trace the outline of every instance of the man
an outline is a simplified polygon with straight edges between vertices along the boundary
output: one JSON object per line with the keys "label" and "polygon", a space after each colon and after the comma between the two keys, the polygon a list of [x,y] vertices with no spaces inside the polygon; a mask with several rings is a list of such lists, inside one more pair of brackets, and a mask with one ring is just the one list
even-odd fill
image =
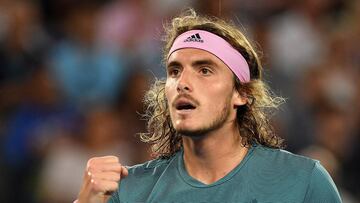
{"label": "man", "polygon": [[167,81],[157,81],[147,94],[145,100],[147,105],[148,127],[149,132],[141,135],[143,140],[151,144],[157,159],[142,164],[127,168],[121,165],[116,157],[110,156],[90,159],[85,172],[83,185],[78,197],[78,203],[91,202],[242,202],[246,203],[265,202],[341,202],[337,189],[330,177],[318,161],[295,155],[280,149],[282,140],[274,134],[268,120],[270,112],[281,103],[282,99],[271,95],[269,90],[261,79],[261,64],[255,51],[245,37],[235,26],[217,19],[210,19],[198,16],[193,12],[173,19],[167,30],[164,58],[167,71]]}

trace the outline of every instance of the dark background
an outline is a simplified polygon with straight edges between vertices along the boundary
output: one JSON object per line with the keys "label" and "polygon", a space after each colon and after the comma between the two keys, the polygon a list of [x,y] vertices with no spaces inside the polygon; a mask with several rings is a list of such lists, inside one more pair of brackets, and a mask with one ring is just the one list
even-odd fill
{"label": "dark background", "polygon": [[143,112],[142,96],[156,76],[160,78],[166,76],[161,61],[161,48],[162,24],[189,7],[193,7],[200,14],[213,15],[232,20],[239,25],[260,51],[264,63],[265,79],[277,95],[284,97],[288,100],[273,118],[274,125],[279,135],[286,139],[287,150],[320,160],[332,176],[345,202],[360,202],[359,165],[360,147],[359,143],[360,87],[359,77],[360,65],[360,1],[324,0],[237,0],[207,0],[131,0],[104,1],[84,0],[0,0],[0,202],[26,202],[30,203],[51,202],[72,202],[76,197],[82,181],[82,174],[89,157],[111,154],[118,155],[123,164],[133,165],[149,159],[148,147],[137,140],[136,133],[145,131],[145,124],[139,113]]}

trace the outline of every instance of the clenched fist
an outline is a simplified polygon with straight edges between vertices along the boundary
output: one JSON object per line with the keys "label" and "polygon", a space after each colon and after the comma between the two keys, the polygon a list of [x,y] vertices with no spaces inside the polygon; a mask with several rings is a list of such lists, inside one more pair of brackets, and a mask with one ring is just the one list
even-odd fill
{"label": "clenched fist", "polygon": [[120,164],[119,159],[114,156],[107,156],[103,157],[95,157],[90,159],[87,164],[86,169],[84,174],[82,187],[79,194],[77,202],[80,203],[101,203],[106,202],[110,194],[118,189],[118,183],[122,178],[127,176],[128,172],[126,168]]}

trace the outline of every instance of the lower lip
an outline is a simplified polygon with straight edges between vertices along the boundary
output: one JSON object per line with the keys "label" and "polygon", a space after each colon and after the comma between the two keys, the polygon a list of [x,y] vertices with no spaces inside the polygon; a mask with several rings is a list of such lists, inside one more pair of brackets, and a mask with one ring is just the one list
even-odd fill
{"label": "lower lip", "polygon": [[175,111],[179,114],[188,114],[192,113],[195,109],[188,109],[186,110],[177,110]]}

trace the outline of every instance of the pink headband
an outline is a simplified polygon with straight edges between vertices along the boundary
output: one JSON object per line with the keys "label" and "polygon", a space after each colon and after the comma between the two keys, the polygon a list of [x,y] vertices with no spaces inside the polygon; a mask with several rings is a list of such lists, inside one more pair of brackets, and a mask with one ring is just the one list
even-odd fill
{"label": "pink headband", "polygon": [[217,35],[203,30],[190,30],[178,36],[175,40],[169,52],[168,57],[177,50],[185,48],[195,48],[203,50],[211,53],[217,57],[225,63],[232,71],[238,78],[242,82],[250,82],[250,74],[249,67],[244,57],[225,40]]}

